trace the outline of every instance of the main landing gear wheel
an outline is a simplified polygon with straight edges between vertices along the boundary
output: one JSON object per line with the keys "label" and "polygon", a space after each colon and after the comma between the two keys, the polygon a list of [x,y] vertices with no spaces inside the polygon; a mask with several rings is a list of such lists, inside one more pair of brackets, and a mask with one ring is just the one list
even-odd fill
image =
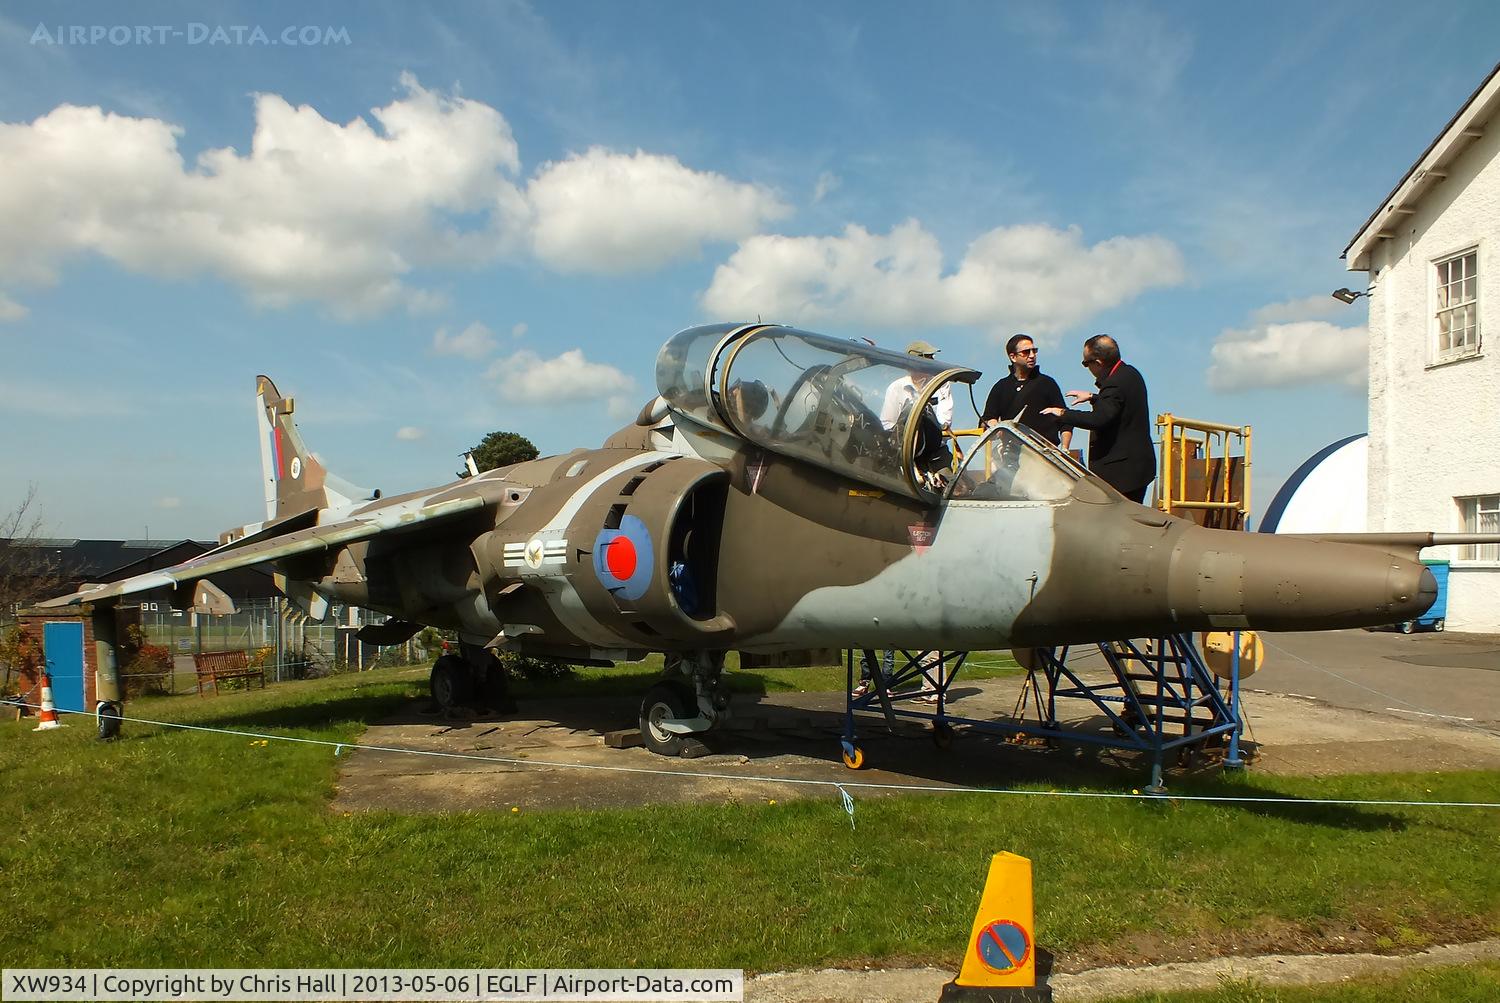
{"label": "main landing gear wheel", "polygon": [[443,655],[436,660],[431,671],[430,680],[430,691],[433,701],[442,712],[449,712],[473,703],[475,696],[475,687],[472,673],[466,661],[455,655]]}
{"label": "main landing gear wheel", "polygon": [[936,746],[941,750],[947,750],[952,746],[956,736],[955,729],[946,722],[938,721],[933,723],[932,738]]}
{"label": "main landing gear wheel", "polygon": [[696,698],[691,687],[679,681],[670,680],[656,683],[646,692],[640,708],[639,727],[646,748],[656,754],[675,757],[684,752],[685,736],[664,729],[663,722],[669,719],[683,719],[693,716],[696,710]]}
{"label": "main landing gear wheel", "polygon": [[1414,632],[1415,628],[1415,621],[1402,621],[1399,628],[1401,633],[1406,634],[1410,634]]}
{"label": "main landing gear wheel", "polygon": [[843,742],[842,757],[843,765],[852,770],[860,770],[864,764],[864,754],[862,748]]}
{"label": "main landing gear wheel", "polygon": [[514,714],[518,709],[515,700],[510,696],[504,667],[497,661],[487,668],[483,684],[479,689],[479,694],[485,707],[497,714]]}

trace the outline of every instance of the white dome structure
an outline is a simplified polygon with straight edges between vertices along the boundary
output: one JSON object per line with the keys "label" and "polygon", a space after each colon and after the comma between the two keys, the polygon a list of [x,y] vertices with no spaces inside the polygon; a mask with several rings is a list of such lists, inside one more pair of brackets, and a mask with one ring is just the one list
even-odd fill
{"label": "white dome structure", "polygon": [[1359,433],[1329,445],[1312,456],[1291,475],[1275,495],[1262,521],[1260,532],[1286,534],[1357,533],[1367,531],[1367,479],[1368,433]]}

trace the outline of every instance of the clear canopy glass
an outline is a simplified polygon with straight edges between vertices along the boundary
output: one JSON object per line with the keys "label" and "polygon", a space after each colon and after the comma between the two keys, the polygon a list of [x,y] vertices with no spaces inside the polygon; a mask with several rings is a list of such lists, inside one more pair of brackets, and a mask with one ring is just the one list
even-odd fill
{"label": "clear canopy glass", "polygon": [[656,365],[656,376],[658,391],[672,409],[701,423],[721,428],[725,427],[710,403],[709,385],[713,375],[712,369],[720,344],[733,334],[742,334],[754,329],[755,325],[721,324],[691,328],[681,331],[667,342],[660,351]]}
{"label": "clear canopy glass", "polygon": [[686,330],[667,343],[657,361],[658,389],[672,409],[703,424],[725,429],[771,451],[814,463],[873,485],[932,501],[945,483],[954,458],[941,424],[952,421],[951,402],[939,421],[929,402],[950,397],[952,382],[972,383],[978,372],[912,355],[784,327],[720,325]]}
{"label": "clear canopy glass", "polygon": [[955,501],[1060,501],[1070,494],[1076,481],[1083,477],[1083,470],[1071,457],[1024,425],[1011,421],[1000,423],[986,432],[963,458],[957,477],[947,486],[946,495]]}

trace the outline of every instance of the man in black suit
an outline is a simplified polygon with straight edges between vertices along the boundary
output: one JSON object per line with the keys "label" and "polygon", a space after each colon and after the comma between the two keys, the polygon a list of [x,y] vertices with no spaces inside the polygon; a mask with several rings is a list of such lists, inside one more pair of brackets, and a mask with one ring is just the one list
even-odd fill
{"label": "man in black suit", "polygon": [[1156,476],[1156,456],[1151,437],[1151,427],[1146,385],[1139,371],[1122,361],[1117,343],[1108,335],[1097,335],[1084,342],[1082,365],[1094,376],[1098,392],[1070,391],[1065,395],[1076,403],[1092,402],[1092,412],[1051,407],[1042,413],[1054,415],[1061,427],[1087,429],[1091,432],[1088,452],[1090,470],[1132,501],[1142,504],[1147,488]]}

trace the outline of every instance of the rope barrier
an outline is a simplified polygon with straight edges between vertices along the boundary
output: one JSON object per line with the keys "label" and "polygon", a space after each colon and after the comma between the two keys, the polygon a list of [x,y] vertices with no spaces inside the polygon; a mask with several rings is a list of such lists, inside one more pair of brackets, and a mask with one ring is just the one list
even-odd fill
{"label": "rope barrier", "polygon": [[[1162,802],[1363,807],[1416,807],[1500,809],[1500,802],[1378,800],[1374,799],[1327,799],[1284,797],[1240,797],[1225,795],[1153,795],[1134,790],[1128,793],[1067,790],[1044,790],[820,780],[658,769],[598,764],[585,764],[425,750],[325,740],[160,721],[122,716],[118,720],[135,724],[266,741],[279,741],[330,748],[339,756],[346,751],[401,754],[535,768],[570,769],[627,774],[719,780],[746,783],[766,783],[827,788],[846,793],[847,789],[915,793],[960,793],[1026,797],[1051,797]],[[58,711],[62,713],[92,716],[83,711]]]}

